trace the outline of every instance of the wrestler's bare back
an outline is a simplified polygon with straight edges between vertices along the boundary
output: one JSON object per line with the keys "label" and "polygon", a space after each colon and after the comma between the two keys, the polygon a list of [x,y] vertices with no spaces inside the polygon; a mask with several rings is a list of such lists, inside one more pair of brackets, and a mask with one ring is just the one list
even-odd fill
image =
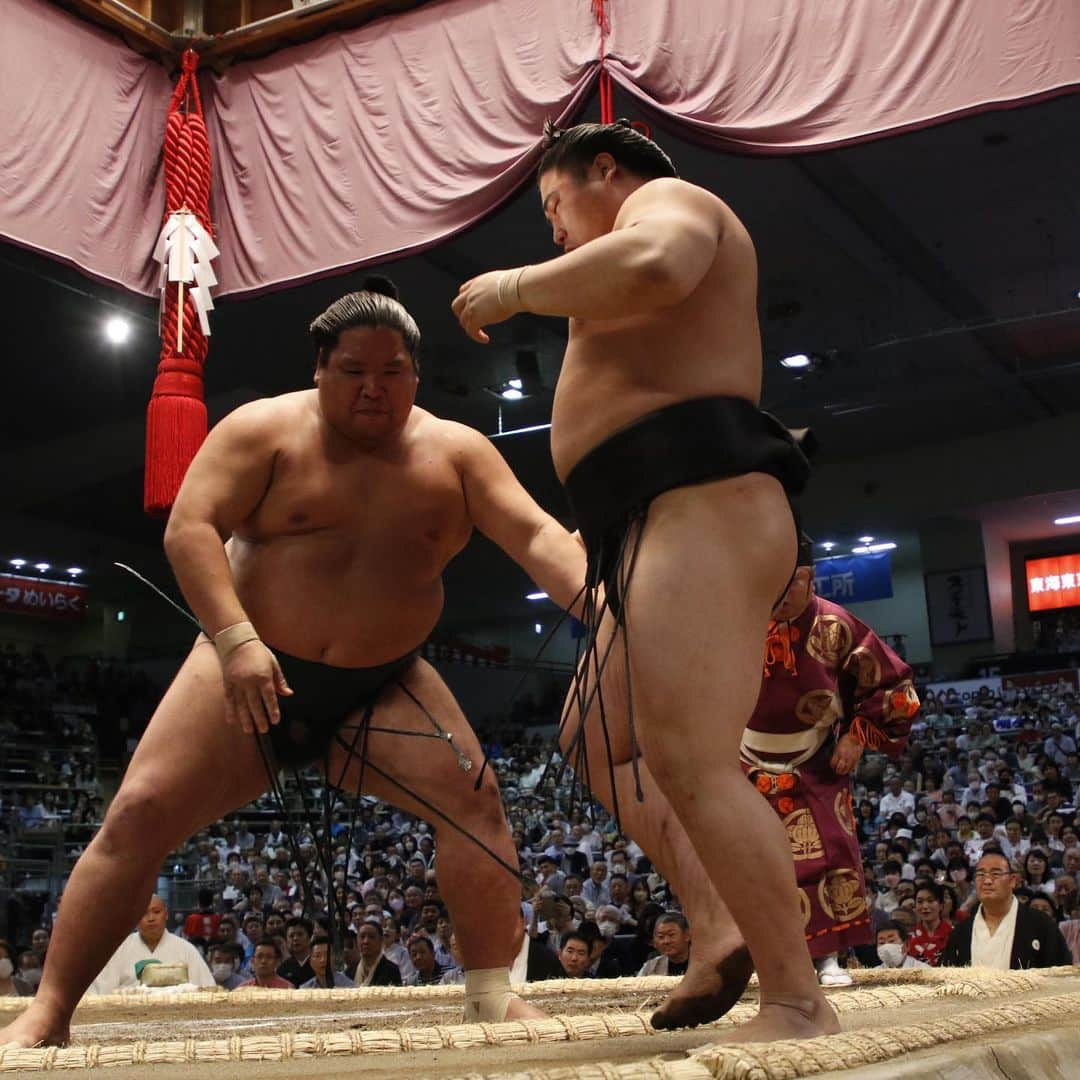
{"label": "wrestler's bare back", "polygon": [[[665,185],[665,197],[692,200],[694,212],[706,214],[717,235],[716,258],[698,286],[686,299],[673,306],[645,311],[627,318],[598,321],[570,320],[568,345],[554,397],[552,427],[552,456],[557,473],[562,480],[585,453],[616,431],[645,414],[678,401],[713,395],[741,396],[757,404],[761,385],[761,348],[756,306],[757,288],[756,256],[749,234],[730,208],[715,196],[685,182],[667,179],[644,186]],[[621,211],[614,228],[620,229]]]}
{"label": "wrestler's bare back", "polygon": [[462,485],[461,462],[463,429],[414,406],[403,431],[391,446],[368,451],[358,448],[339,455],[328,453],[319,416],[316,390],[283,395],[247,407],[260,410],[258,428],[265,431],[262,451],[272,462],[269,483],[255,511],[235,530],[227,548],[238,597],[266,644],[289,654],[340,666],[375,666],[397,658],[423,643],[437,622],[443,606],[442,570],[467,543],[472,529]]}

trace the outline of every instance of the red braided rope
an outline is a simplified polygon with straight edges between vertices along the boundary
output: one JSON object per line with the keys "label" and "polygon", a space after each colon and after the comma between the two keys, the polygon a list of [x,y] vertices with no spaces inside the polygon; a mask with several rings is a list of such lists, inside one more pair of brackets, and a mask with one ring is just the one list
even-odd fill
{"label": "red braided rope", "polygon": [[601,123],[609,124],[614,122],[613,90],[611,78],[606,66],[606,42],[610,27],[609,13],[607,6],[608,0],[591,0],[591,8],[600,30],[600,47],[599,64],[600,68],[599,83],[600,113]]}
{"label": "red braided rope", "polygon": [[[164,292],[161,322],[162,345],[148,417],[146,473],[143,504],[148,513],[162,514],[168,512],[190,460],[205,434],[206,421],[202,395],[202,372],[208,347],[189,288],[185,288],[181,311],[177,283],[169,283]],[[199,56],[192,50],[184,51],[181,72],[169,102],[164,131],[163,166],[166,201],[163,222],[179,209],[193,213],[208,233],[213,234],[209,203],[212,170],[210,149],[196,77]],[[181,350],[177,348],[179,323],[183,326]]]}

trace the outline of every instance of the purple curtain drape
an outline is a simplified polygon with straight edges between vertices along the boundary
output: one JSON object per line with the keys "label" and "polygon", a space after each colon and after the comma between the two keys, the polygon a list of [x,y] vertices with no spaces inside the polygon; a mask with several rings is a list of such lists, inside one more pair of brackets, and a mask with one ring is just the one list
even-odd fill
{"label": "purple curtain drape", "polygon": [[134,53],[116,36],[75,18],[45,0],[0,0],[0,237],[38,250],[137,292],[152,293],[157,271],[150,258],[162,220],[161,153],[164,116],[173,82],[162,66]]}
{"label": "purple curtain drape", "polygon": [[[213,209],[221,250],[218,295],[253,292],[431,246],[465,228],[507,198],[530,173],[544,119],[571,116],[595,81],[601,37],[588,0],[443,0],[203,77],[204,99],[214,158]],[[1080,2],[1070,0],[608,0],[607,64],[614,81],[699,142],[740,152],[785,153],[829,147],[1080,87]],[[0,94],[0,235],[73,262],[139,292],[152,291],[151,252],[164,200],[158,179],[162,124],[170,83],[160,66],[131,53],[119,41],[41,0],[0,0]]]}

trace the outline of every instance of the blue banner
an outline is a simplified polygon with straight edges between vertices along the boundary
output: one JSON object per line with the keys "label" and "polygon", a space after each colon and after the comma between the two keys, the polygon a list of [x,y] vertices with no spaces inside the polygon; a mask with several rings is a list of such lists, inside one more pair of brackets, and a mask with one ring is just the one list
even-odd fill
{"label": "blue banner", "polygon": [[828,558],[815,561],[815,590],[820,597],[844,605],[893,597],[891,570],[891,552],[875,554]]}

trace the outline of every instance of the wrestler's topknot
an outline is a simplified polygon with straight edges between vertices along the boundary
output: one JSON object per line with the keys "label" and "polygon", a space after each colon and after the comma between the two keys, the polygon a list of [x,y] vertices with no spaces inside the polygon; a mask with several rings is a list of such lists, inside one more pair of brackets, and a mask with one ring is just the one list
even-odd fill
{"label": "wrestler's topknot", "polygon": [[555,168],[584,175],[598,154],[607,152],[624,169],[647,180],[678,175],[670,158],[656,143],[624,119],[608,124],[584,123],[565,129],[559,129],[549,120],[545,121],[543,136],[544,152],[537,171],[538,177]]}
{"label": "wrestler's topknot", "polygon": [[418,352],[420,341],[420,331],[415,321],[398,298],[398,290],[390,279],[380,275],[369,275],[363,279],[361,290],[344,295],[332,304],[310,324],[309,331],[315,344],[317,365],[324,365],[329,354],[337,344],[342,331],[352,327],[377,327],[391,329],[400,333],[414,366],[418,372]]}

